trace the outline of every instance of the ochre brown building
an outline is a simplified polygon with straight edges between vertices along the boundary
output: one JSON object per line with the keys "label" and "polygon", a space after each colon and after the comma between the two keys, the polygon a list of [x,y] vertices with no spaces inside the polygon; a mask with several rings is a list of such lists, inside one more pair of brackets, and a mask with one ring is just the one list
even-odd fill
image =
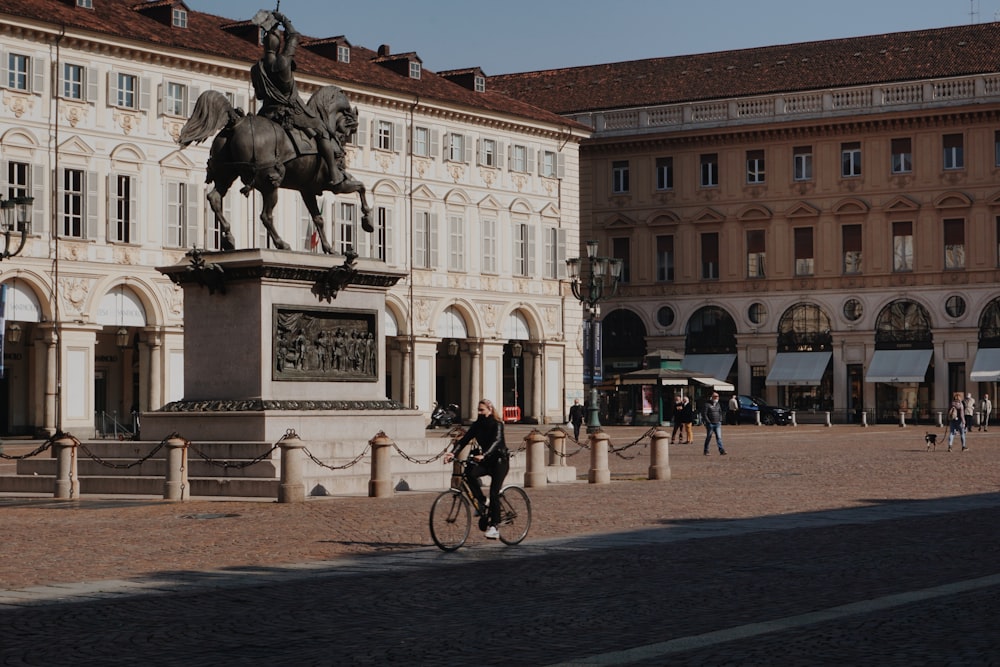
{"label": "ochre brown building", "polygon": [[[902,410],[908,418],[934,421],[956,391],[993,395],[1000,372],[1000,253],[1000,23],[966,26],[507,75],[489,79],[492,87],[591,126],[595,133],[581,148],[581,239],[596,238],[604,251],[627,260],[627,281],[614,301],[603,306],[605,378],[639,367],[647,351],[671,350],[685,354],[684,366],[730,380],[740,394],[754,394],[796,409],[801,420],[831,411],[835,421],[859,420],[863,408],[869,420],[897,420]],[[624,389],[608,392],[611,418],[644,408],[636,397],[622,400]]]}

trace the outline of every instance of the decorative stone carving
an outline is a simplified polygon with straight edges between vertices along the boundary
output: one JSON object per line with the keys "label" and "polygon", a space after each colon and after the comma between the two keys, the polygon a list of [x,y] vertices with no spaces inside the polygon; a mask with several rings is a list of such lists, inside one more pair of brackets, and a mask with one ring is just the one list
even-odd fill
{"label": "decorative stone carving", "polygon": [[3,97],[4,106],[10,110],[16,118],[19,118],[27,112],[34,108],[34,100],[33,96],[18,94],[8,90],[4,92]]}
{"label": "decorative stone carving", "polygon": [[273,354],[273,378],[277,381],[377,381],[378,361],[376,311],[295,308],[275,305],[274,309]]}

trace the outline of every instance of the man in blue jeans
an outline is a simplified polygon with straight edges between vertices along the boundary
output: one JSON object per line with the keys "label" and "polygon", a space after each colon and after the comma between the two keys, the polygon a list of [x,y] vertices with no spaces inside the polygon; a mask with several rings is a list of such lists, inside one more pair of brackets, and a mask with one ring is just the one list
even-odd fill
{"label": "man in blue jeans", "polygon": [[713,392],[710,399],[705,404],[702,411],[702,419],[706,429],[706,438],[704,444],[704,455],[708,457],[710,442],[714,432],[716,441],[720,455],[726,455],[722,439],[722,434],[723,408],[719,402],[719,397],[718,393]]}

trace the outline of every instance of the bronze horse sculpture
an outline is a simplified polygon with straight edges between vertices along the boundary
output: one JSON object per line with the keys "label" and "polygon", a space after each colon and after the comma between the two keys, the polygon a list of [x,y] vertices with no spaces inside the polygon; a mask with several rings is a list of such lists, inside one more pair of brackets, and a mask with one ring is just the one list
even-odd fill
{"label": "bronze horse sculpture", "polygon": [[[333,251],[324,231],[324,222],[316,199],[326,190],[337,194],[358,193],[362,212],[362,228],[368,232],[374,231],[364,185],[345,171],[342,150],[337,166],[343,178],[333,178],[308,138],[298,137],[296,141],[283,126],[265,117],[235,110],[225,96],[217,91],[206,91],[199,96],[191,116],[180,132],[178,142],[182,147],[201,142],[215,134],[208,161],[206,181],[215,185],[206,196],[222,233],[222,250],[235,250],[235,243],[230,224],[223,213],[222,200],[238,177],[244,185],[240,192],[246,196],[254,189],[261,193],[263,206],[260,218],[274,246],[284,250],[292,249],[277,233],[273,223],[273,211],[277,203],[279,188],[298,190],[308,210],[324,252],[330,255]],[[342,148],[357,128],[357,110],[351,107],[343,91],[338,86],[325,86],[315,92],[306,105],[323,119]]]}

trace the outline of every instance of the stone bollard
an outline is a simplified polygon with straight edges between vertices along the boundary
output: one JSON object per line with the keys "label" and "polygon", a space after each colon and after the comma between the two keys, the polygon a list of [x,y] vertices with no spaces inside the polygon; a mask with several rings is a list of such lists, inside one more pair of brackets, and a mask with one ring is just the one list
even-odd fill
{"label": "stone bollard", "polygon": [[648,475],[648,480],[670,480],[671,474],[669,463],[669,441],[670,437],[669,432],[657,429],[651,436],[651,457]]}
{"label": "stone bollard", "polygon": [[278,503],[305,502],[305,486],[303,480],[303,461],[302,452],[304,444],[293,430],[288,430],[278,444],[281,450],[281,464],[280,481],[278,491]]}
{"label": "stone bollard", "polygon": [[565,453],[566,432],[561,429],[557,428],[548,432],[549,443],[548,464],[551,466],[562,467],[566,466]]}
{"label": "stone bollard", "polygon": [[175,432],[164,442],[167,448],[166,473],[163,496],[164,500],[179,501],[186,501],[190,499],[190,487],[188,481],[188,448],[190,443]]}
{"label": "stone bollard", "polygon": [[861,415],[861,427],[866,427],[868,426],[867,419],[867,411],[862,410]]}
{"label": "stone bollard", "polygon": [[592,484],[607,484],[611,482],[608,460],[609,437],[603,430],[590,434],[591,460],[591,467],[588,473],[588,482]]}
{"label": "stone bollard", "polygon": [[902,428],[906,426],[905,411],[906,410],[900,409],[899,412],[899,421],[898,425],[901,429]]}
{"label": "stone bollard", "polygon": [[825,426],[830,427],[832,426],[831,417],[831,412],[826,410],[825,415]]}
{"label": "stone bollard", "polygon": [[80,494],[77,459],[79,440],[67,433],[62,433],[58,439],[54,440],[52,444],[57,461],[57,475],[55,481],[54,498],[61,499],[78,499]]}
{"label": "stone bollard", "polygon": [[545,450],[547,439],[545,435],[536,430],[532,430],[527,437],[527,450],[526,471],[524,477],[524,487],[544,487],[547,483],[547,478],[545,466]]}
{"label": "stone bollard", "polygon": [[938,428],[939,428],[943,427],[943,412],[939,410],[936,414],[936,424]]}
{"label": "stone bollard", "polygon": [[757,426],[761,426],[761,424],[760,411],[758,410],[754,412],[755,421],[755,425]]}
{"label": "stone bollard", "polygon": [[796,419],[796,411],[792,410],[794,411],[790,411],[790,423],[793,427],[797,427],[798,425]]}
{"label": "stone bollard", "polygon": [[369,497],[391,497],[393,493],[391,474],[391,461],[390,456],[393,442],[384,432],[380,431],[370,442],[373,450],[371,466],[371,478],[369,482]]}

